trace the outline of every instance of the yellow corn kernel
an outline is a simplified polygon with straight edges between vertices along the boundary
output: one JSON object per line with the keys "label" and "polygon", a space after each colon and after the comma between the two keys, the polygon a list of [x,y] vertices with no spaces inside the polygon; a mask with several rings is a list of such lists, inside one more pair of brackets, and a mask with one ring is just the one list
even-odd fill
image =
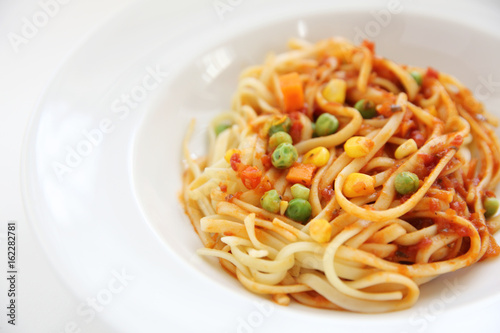
{"label": "yellow corn kernel", "polygon": [[285,212],[288,206],[288,201],[282,200],[280,203],[280,214],[283,215],[284,215]]}
{"label": "yellow corn kernel", "polygon": [[369,195],[375,192],[375,179],[368,175],[360,173],[353,173],[348,175],[344,184],[343,188],[343,192],[345,196],[350,198]]}
{"label": "yellow corn kernel", "polygon": [[325,87],[322,92],[324,98],[329,102],[336,102],[342,104],[344,103],[346,95],[346,83],[344,80],[338,79],[331,79],[327,85]]}
{"label": "yellow corn kernel", "polygon": [[416,143],[413,139],[409,139],[402,144],[396,149],[395,154],[395,158],[397,159],[401,159],[406,157],[412,154],[418,150],[417,144]]}
{"label": "yellow corn kernel", "polygon": [[224,159],[225,157],[225,159],[228,163],[232,163],[231,162],[230,160],[232,155],[236,153],[237,154],[241,154],[241,151],[238,149],[229,149],[225,154]]}
{"label": "yellow corn kernel", "polygon": [[328,149],[324,147],[316,147],[305,154],[303,158],[303,163],[308,164],[313,164],[318,167],[322,167],[322,166],[326,165],[330,157],[330,153]]}
{"label": "yellow corn kernel", "polygon": [[363,157],[367,155],[374,146],[374,142],[370,139],[365,137],[359,136],[355,136],[348,139],[344,145],[344,149],[349,157],[354,158]]}
{"label": "yellow corn kernel", "polygon": [[315,219],[310,222],[309,229],[309,231],[311,238],[315,241],[319,243],[324,243],[330,241],[331,236],[332,232],[332,228],[328,221],[324,219]]}

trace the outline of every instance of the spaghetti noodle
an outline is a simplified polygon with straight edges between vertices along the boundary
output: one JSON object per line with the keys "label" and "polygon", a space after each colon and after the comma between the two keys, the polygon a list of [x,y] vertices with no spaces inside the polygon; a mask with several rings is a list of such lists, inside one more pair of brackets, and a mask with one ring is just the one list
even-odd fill
{"label": "spaghetti noodle", "polygon": [[252,292],[270,295],[277,304],[288,305],[292,299],[309,306],[369,313],[388,312],[411,307],[419,297],[419,286],[438,276],[473,264],[484,258],[497,256],[500,251],[492,235],[500,228],[500,220],[494,216],[499,204],[493,191],[500,179],[499,141],[493,132],[497,122],[459,81],[449,75],[434,70],[401,65],[375,55],[373,43],[366,41],[357,47],[342,38],[333,38],[313,44],[302,40],[290,40],[288,52],[268,56],[263,65],[247,68],[241,75],[230,111],[218,115],[209,126],[210,146],[207,157],[194,159],[189,153],[188,142],[194,127],[192,123],[184,143],[185,169],[183,195],[185,210],[205,247],[197,252],[201,255],[218,257],[221,265]]}

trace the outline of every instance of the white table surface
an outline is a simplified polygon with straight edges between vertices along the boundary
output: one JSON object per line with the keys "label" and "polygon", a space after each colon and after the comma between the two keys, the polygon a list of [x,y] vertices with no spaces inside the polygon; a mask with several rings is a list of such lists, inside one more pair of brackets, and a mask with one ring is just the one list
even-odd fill
{"label": "white table surface", "polygon": [[[19,34],[25,17],[29,17],[40,10],[40,2],[33,0],[14,1],[1,0],[0,7],[0,111],[3,117],[0,123],[0,208],[0,267],[2,272],[0,282],[0,332],[69,332],[68,328],[76,316],[76,310],[83,300],[77,299],[67,288],[63,286],[55,268],[51,266],[24,214],[20,182],[21,148],[28,120],[51,77],[67,56],[85,36],[116,13],[130,4],[133,0],[95,0],[85,1],[73,0],[63,5],[59,5],[59,11],[25,44],[19,45],[19,49],[16,53],[8,38],[10,32]],[[7,324],[4,307],[7,283],[3,277],[6,270],[6,255],[5,224],[12,219],[18,222],[18,296],[17,323],[15,327]],[[482,315],[465,319],[462,326],[465,331],[487,327],[500,327],[499,304],[483,310]],[[481,21],[480,16],[488,17],[483,23],[486,27],[495,17],[500,17],[500,7],[497,0],[478,1],[470,12],[476,22]],[[114,332],[101,318],[106,313],[101,313],[77,332]],[[211,5],[212,0],[200,1],[200,5]],[[487,8],[496,8],[493,12]],[[456,6],[450,11],[457,10]]]}

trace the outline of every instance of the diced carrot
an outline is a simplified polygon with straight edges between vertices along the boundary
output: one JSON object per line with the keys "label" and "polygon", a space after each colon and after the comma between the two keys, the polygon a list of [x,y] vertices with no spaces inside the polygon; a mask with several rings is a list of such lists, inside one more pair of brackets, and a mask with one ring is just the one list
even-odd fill
{"label": "diced carrot", "polygon": [[286,177],[286,180],[291,183],[299,183],[306,186],[310,186],[315,172],[317,168],[314,164],[295,163],[290,169]]}
{"label": "diced carrot", "polygon": [[286,112],[290,112],[298,110],[304,108],[304,97],[301,79],[300,78],[297,72],[291,72],[293,73],[286,74],[279,77],[280,87],[284,97],[284,106]]}

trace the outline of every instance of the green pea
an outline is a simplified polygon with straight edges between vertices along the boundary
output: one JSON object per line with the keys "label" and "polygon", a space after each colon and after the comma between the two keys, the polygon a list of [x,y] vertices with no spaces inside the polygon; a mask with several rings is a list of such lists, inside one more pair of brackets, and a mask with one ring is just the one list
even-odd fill
{"label": "green pea", "polygon": [[268,150],[271,151],[275,148],[282,143],[287,143],[292,144],[293,141],[291,136],[288,133],[284,132],[277,132],[272,135],[269,139],[268,146]]}
{"label": "green pea", "polygon": [[312,134],[313,139],[314,137],[318,137],[317,133],[316,132],[316,125],[313,121],[311,124],[311,125],[313,133]]}
{"label": "green pea", "polygon": [[416,71],[411,71],[413,72],[410,72],[411,77],[412,76],[419,86],[423,85],[422,84],[422,74]]}
{"label": "green pea", "polygon": [[271,157],[271,161],[274,167],[280,169],[284,169],[292,166],[294,162],[298,159],[298,154],[296,148],[292,144],[288,143],[282,143],[277,146],[273,153]]}
{"label": "green pea", "polygon": [[268,191],[261,197],[260,202],[263,209],[270,212],[275,214],[279,212],[280,208],[281,197],[275,189]]}
{"label": "green pea", "polygon": [[395,181],[395,188],[398,193],[403,195],[415,192],[418,189],[419,185],[419,179],[417,175],[411,172],[405,171],[396,176]]}
{"label": "green pea", "polygon": [[217,136],[224,131],[232,126],[232,124],[230,123],[224,122],[220,122],[222,123],[217,124],[214,129],[216,136]]}
{"label": "green pea", "polygon": [[361,99],[356,103],[354,107],[360,112],[361,116],[365,119],[370,119],[378,115],[377,114],[375,103],[371,101],[363,99]]}
{"label": "green pea", "polygon": [[339,123],[336,117],[332,115],[327,113],[323,113],[318,117],[316,121],[315,132],[318,136],[324,136],[332,134],[336,132],[339,126]]}
{"label": "green pea", "polygon": [[294,199],[290,200],[286,212],[285,210],[285,215],[291,219],[303,223],[307,221],[310,217],[312,213],[312,208],[310,204],[307,200],[299,198]]}
{"label": "green pea", "polygon": [[291,186],[291,193],[294,199],[295,198],[309,200],[310,189],[303,185],[298,183]]}
{"label": "green pea", "polygon": [[485,211],[484,216],[487,218],[491,217],[497,213],[499,206],[499,202],[497,198],[491,197],[487,197],[484,201],[483,203]]}
{"label": "green pea", "polygon": [[285,116],[281,118],[272,122],[267,135],[271,136],[276,133],[279,132],[289,132],[292,123],[289,117]]}

